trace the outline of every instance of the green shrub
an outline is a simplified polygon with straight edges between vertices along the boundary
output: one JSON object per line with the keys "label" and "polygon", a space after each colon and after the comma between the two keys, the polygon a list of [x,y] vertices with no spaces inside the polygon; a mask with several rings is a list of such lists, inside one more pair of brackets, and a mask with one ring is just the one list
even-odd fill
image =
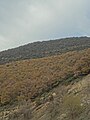
{"label": "green shrub", "polygon": [[67,115],[70,119],[71,120],[76,120],[76,117],[77,119],[84,110],[84,106],[82,106],[81,101],[81,97],[79,96],[69,95],[71,96],[65,96],[64,99],[63,103],[63,107],[66,111]]}

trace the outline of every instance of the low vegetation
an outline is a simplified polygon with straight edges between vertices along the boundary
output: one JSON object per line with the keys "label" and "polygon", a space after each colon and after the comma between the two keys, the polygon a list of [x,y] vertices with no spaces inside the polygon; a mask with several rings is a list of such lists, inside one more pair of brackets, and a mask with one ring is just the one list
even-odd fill
{"label": "low vegetation", "polygon": [[0,106],[2,106],[9,105],[14,103],[18,103],[25,100],[26,101],[31,100],[29,101],[34,101],[37,97],[42,95],[42,94],[51,90],[60,84],[67,85],[71,83],[74,83],[74,80],[78,80],[78,78],[79,78],[86,75],[90,73],[90,49],[86,49],[88,50],[68,52],[64,54],[55,56],[37,59],[30,60],[26,60],[9,63],[8,63],[4,65],[0,65]]}
{"label": "low vegetation", "polygon": [[73,37],[71,38],[59,39],[55,40],[39,42],[32,43],[12,49],[0,52],[0,120],[90,120],[90,38],[88,37]]}

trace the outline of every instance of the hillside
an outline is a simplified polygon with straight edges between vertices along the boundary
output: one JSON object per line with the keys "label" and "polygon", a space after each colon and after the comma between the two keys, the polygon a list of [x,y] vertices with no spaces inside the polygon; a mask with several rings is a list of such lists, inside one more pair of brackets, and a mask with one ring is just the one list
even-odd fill
{"label": "hillside", "polygon": [[69,84],[68,86],[62,85],[59,84],[58,86],[54,88],[50,91],[44,94],[40,97],[38,97],[35,101],[35,102],[25,101],[21,102],[17,105],[13,106],[10,107],[10,105],[6,107],[3,108],[0,113],[0,120],[90,120],[90,74],[85,76],[77,82],[74,82],[74,84]]}
{"label": "hillside", "polygon": [[88,37],[75,37],[71,38],[67,38],[54,40],[39,42],[32,43],[22,46],[21,46],[17,48],[11,49],[4,51],[0,52],[0,64],[3,64],[8,62],[20,60],[29,59],[39,58],[46,57],[54,55],[58,55],[62,53],[69,52],[67,51],[82,50],[88,48],[90,48],[90,38]]}
{"label": "hillside", "polygon": [[[83,78],[90,74],[90,49],[85,50],[68,52],[60,55],[57,55],[49,57],[35,59],[29,60],[23,60],[15,62],[4,64],[6,65],[0,65],[0,103],[1,119],[2,120],[3,118],[1,117],[3,115],[5,120],[7,119],[10,120],[16,120],[16,119],[20,120],[20,119],[24,120],[28,120],[32,118],[32,120],[37,120],[39,114],[40,120],[45,120],[46,116],[44,119],[41,114],[41,112],[38,112],[38,110],[44,110],[46,109],[45,105],[49,103],[49,105],[54,102],[53,97],[54,96],[56,96],[56,92],[53,94],[54,89],[59,92],[60,90],[60,94],[58,100],[60,100],[63,96],[63,102],[65,98],[65,102],[60,105],[64,104],[66,111],[67,109],[66,113],[63,113],[62,107],[61,110],[62,112],[57,114],[56,117],[59,117],[57,116],[63,114],[64,117],[68,114],[69,115],[68,104],[70,104],[69,101],[73,101],[75,96],[78,101],[74,103],[73,102],[71,103],[76,105],[73,107],[77,106],[76,110],[80,108],[80,113],[88,112],[87,117],[87,119],[84,118],[83,120],[89,120],[90,108],[86,107],[86,103],[84,108],[80,107],[80,105],[84,103],[79,101],[83,100],[86,94],[86,90],[83,86],[83,90],[79,91],[79,97],[82,96],[79,99],[77,95],[78,95],[78,90],[74,93],[77,94],[73,96],[73,87],[77,86],[82,79],[87,80]],[[53,113],[50,115],[49,113],[49,116],[47,120],[55,120],[57,119],[52,117]],[[12,113],[12,109],[16,109],[16,106],[21,109],[18,109],[18,112]],[[89,100],[89,92],[87,92],[86,101]],[[71,114],[75,114],[74,117],[80,114],[76,112]],[[88,77],[88,84],[86,85],[89,85],[90,81],[90,77]],[[22,113],[27,116],[23,118],[22,117],[21,115]],[[52,111],[52,104],[51,107],[46,108]],[[4,111],[8,111],[10,112],[6,112],[5,117],[3,114],[4,114],[3,109]],[[28,111],[31,118],[27,118]],[[31,117],[31,112],[32,111],[33,111],[33,117]],[[55,108],[54,114],[58,112]],[[68,120],[72,119],[68,115]],[[86,87],[88,91],[90,86]],[[88,101],[88,106],[90,107],[90,101],[89,103]],[[63,118],[58,120],[62,120],[67,118]],[[29,108],[28,109],[26,104],[27,103]],[[57,102],[56,102],[54,107],[56,106]],[[33,110],[30,111],[30,109],[34,109]],[[22,111],[20,114],[20,110],[22,110]],[[78,118],[74,120],[79,120]],[[67,92],[68,94],[68,96],[67,97]],[[70,97],[68,97],[69,96],[70,93]],[[44,113],[45,116],[45,113],[47,110]],[[83,116],[78,116],[81,117]]]}

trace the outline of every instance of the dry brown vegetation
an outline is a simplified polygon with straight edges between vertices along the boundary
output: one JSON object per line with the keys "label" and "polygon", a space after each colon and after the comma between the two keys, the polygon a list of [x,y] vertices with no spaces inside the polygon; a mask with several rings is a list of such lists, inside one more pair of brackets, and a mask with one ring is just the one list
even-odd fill
{"label": "dry brown vegetation", "polygon": [[33,100],[36,97],[47,91],[48,91],[60,83],[60,82],[64,84],[65,82],[65,84],[72,81],[76,78],[87,74],[90,72],[90,49],[86,49],[88,50],[78,51],[80,52],[73,51],[75,52],[70,52],[60,55],[44,58],[30,60],[26,60],[9,63],[8,63],[4,65],[0,65],[0,105],[4,105],[12,103],[16,101],[28,100],[29,99]]}

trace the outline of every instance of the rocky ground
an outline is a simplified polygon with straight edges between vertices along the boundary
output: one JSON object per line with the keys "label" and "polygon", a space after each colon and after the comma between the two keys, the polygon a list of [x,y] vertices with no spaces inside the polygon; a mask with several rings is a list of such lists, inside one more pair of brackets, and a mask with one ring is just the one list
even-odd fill
{"label": "rocky ground", "polygon": [[8,107],[8,105],[3,111],[3,108],[1,109],[0,114],[0,120],[73,120],[90,120],[90,85],[90,74],[86,76],[82,78],[81,78],[72,84],[67,85],[59,85],[55,88],[54,88],[49,92],[45,93],[40,97],[35,100],[35,101],[31,103],[30,101],[24,101],[21,103],[17,105]]}

